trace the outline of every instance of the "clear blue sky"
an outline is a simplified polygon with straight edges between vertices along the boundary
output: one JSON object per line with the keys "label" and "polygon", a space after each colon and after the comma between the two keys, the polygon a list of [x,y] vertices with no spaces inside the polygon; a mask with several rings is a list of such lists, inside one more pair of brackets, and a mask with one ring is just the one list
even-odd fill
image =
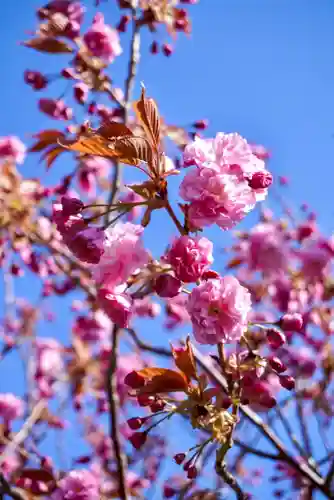
{"label": "clear blue sky", "polygon": [[[182,35],[177,39],[175,55],[168,59],[161,55],[154,57],[147,55],[152,34],[144,35],[142,59],[138,79],[144,81],[149,93],[156,99],[166,120],[171,123],[187,124],[198,118],[207,118],[211,121],[208,135],[221,131],[237,131],[250,140],[266,145],[274,154],[269,166],[275,175],[288,175],[292,184],[287,196],[297,205],[306,200],[319,215],[321,224],[327,233],[333,230],[334,205],[332,196],[334,175],[334,2],[330,0],[202,0],[190,9],[193,25],[193,34],[189,39]],[[17,43],[27,38],[27,32],[35,27],[34,9],[42,4],[32,0],[11,0],[1,4],[0,27],[1,37],[0,54],[2,79],[0,85],[1,111],[0,135],[15,134],[28,142],[28,134],[57,124],[37,112],[37,96],[23,82],[23,69],[38,69],[52,74],[62,67],[63,57],[44,56],[21,46]],[[32,156],[21,169],[24,175],[42,176],[45,181],[54,181],[60,172],[65,172],[68,160],[57,163],[50,174],[46,174],[37,157]],[[124,59],[120,58],[111,68],[111,74],[117,85],[121,85],[124,77]],[[102,6],[110,23],[117,21],[114,0],[110,0]],[[161,250],[156,238],[148,237],[148,241],[157,251]],[[64,322],[50,327],[52,334],[56,329],[66,330]],[[1,376],[0,391],[9,389]],[[43,95],[55,97],[52,87]],[[14,364],[8,362],[7,369],[15,370]],[[91,7],[94,1],[86,0],[85,4]],[[13,378],[13,389],[20,383]]]}

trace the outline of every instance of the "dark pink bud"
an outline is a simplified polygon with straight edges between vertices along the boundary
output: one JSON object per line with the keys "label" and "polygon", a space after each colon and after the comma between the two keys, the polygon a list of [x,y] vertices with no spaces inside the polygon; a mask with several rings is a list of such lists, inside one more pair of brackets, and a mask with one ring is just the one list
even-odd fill
{"label": "dark pink bud", "polygon": [[143,407],[150,406],[154,401],[154,397],[150,395],[143,393],[144,394],[139,394],[137,397],[137,399],[139,406]]}
{"label": "dark pink bud", "polygon": [[248,183],[251,188],[256,190],[258,189],[262,189],[267,188],[272,184],[273,180],[272,176],[269,172],[265,171],[260,171],[255,173],[254,173],[252,177],[249,181]]}
{"label": "dark pink bud", "polygon": [[18,265],[14,264],[11,267],[11,274],[14,276],[20,277],[21,276],[25,273],[23,271]]}
{"label": "dark pink bud", "polygon": [[129,22],[130,20],[130,16],[128,15],[123,15],[120,20],[119,25],[118,23],[117,30],[120,32],[125,33]]}
{"label": "dark pink bud", "polygon": [[184,461],[186,457],[186,454],[184,453],[179,453],[174,456],[174,461],[179,465],[181,465]]}
{"label": "dark pink bud", "polygon": [[159,46],[157,41],[153,41],[150,47],[150,52],[154,55],[158,53],[159,51]]}
{"label": "dark pink bud", "polygon": [[167,484],[165,484],[163,488],[163,492],[164,498],[172,498],[177,492],[178,491],[174,488]]}
{"label": "dark pink bud", "polygon": [[71,108],[67,107],[63,101],[59,99],[60,100],[53,99],[43,98],[39,100],[39,109],[44,113],[52,118],[59,120],[68,120],[72,118],[73,113]]}
{"label": "dark pink bud", "polygon": [[145,444],[147,437],[147,433],[145,432],[139,432],[132,434],[129,439],[131,443],[135,449],[139,449]]}
{"label": "dark pink bud", "polygon": [[131,371],[126,375],[124,379],[124,383],[133,389],[137,389],[143,387],[145,384],[145,380],[143,376],[141,375],[136,371]]}
{"label": "dark pink bud", "polygon": [[299,242],[300,242],[309,237],[315,232],[315,224],[312,222],[308,222],[304,224],[301,224],[297,229],[297,238]]}
{"label": "dark pink bud", "polygon": [[130,428],[130,429],[135,430],[139,429],[144,424],[147,419],[145,418],[135,417],[127,420],[127,423]]}
{"label": "dark pink bud", "polygon": [[265,393],[261,395],[258,401],[260,405],[270,409],[276,406],[277,402],[275,398],[269,394],[265,394]]}
{"label": "dark pink bud", "polygon": [[26,70],[24,74],[24,81],[29,85],[35,90],[37,91],[42,89],[46,87],[48,83],[48,82],[47,78],[41,73],[37,71],[34,71]]}
{"label": "dark pink bud", "polygon": [[89,92],[89,88],[85,83],[81,82],[79,82],[73,86],[74,96],[74,97],[79,104],[84,104],[87,100]]}
{"label": "dark pink bud", "polygon": [[231,406],[232,402],[231,398],[229,396],[225,395],[224,395],[221,402],[221,407],[226,410]]}
{"label": "dark pink bud", "polygon": [[297,313],[293,313],[291,314],[286,314],[282,316],[278,323],[282,330],[287,331],[294,331],[298,332],[302,329],[303,325],[303,319],[301,314]]}
{"label": "dark pink bud", "polygon": [[201,119],[203,120],[198,120],[193,123],[193,127],[198,130],[203,130],[207,129],[209,125],[209,121],[206,119]]}
{"label": "dark pink bud", "polygon": [[187,475],[188,479],[195,479],[197,476],[198,472],[196,467],[194,466],[190,466],[187,471]]}
{"label": "dark pink bud", "polygon": [[81,212],[84,207],[84,205],[82,201],[76,198],[75,198],[68,196],[62,196],[61,200],[62,206],[62,211],[63,215],[68,216],[75,215]]}
{"label": "dark pink bud", "polygon": [[162,49],[163,54],[167,57],[171,56],[173,52],[173,47],[169,44],[163,44]]}
{"label": "dark pink bud", "polygon": [[282,361],[277,357],[273,357],[268,360],[268,362],[272,369],[279,373],[281,373],[285,371],[286,369],[286,367]]}
{"label": "dark pink bud", "polygon": [[279,379],[281,386],[290,391],[294,389],[295,387],[295,381],[293,377],[286,375],[281,375],[280,374]]}
{"label": "dark pink bud", "polygon": [[182,284],[179,279],[169,274],[161,274],[155,281],[153,286],[155,291],[160,297],[169,298],[174,297],[179,294],[182,288]]}
{"label": "dark pink bud", "polygon": [[280,331],[276,329],[272,328],[272,329],[267,330],[267,338],[268,342],[273,349],[277,349],[283,345],[286,341],[286,336]]}
{"label": "dark pink bud", "polygon": [[282,186],[287,186],[289,184],[289,180],[288,177],[284,176],[279,176],[278,181],[279,179],[279,184]]}

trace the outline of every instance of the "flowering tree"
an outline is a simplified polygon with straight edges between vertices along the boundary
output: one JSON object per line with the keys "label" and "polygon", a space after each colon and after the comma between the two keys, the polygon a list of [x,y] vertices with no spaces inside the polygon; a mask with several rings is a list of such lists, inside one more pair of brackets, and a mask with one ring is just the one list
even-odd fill
{"label": "flowering tree", "polygon": [[[200,136],[207,126],[206,120],[195,121],[191,131],[169,123],[142,84],[140,99],[133,99],[142,32],[167,30],[170,37],[191,32],[188,4],[197,4],[196,0],[118,0],[121,20],[113,28],[100,12],[89,13],[77,0],[54,0],[37,10],[37,27],[25,47],[44,53],[69,55],[66,65],[56,77],[31,70],[24,71],[24,80],[35,92],[49,89],[54,78],[67,83],[67,91],[63,98],[39,97],[38,109],[59,123],[59,127],[35,132],[28,154],[40,154],[48,169],[63,158],[74,157],[74,163],[56,185],[44,186],[39,180],[23,178],[21,166],[27,153],[25,145],[16,137],[0,137],[1,266],[4,285],[1,359],[23,353],[26,386],[23,398],[8,392],[0,392],[0,494],[14,499],[93,500],[144,498],[214,499],[225,498],[258,498],[255,487],[261,480],[273,498],[334,498],[334,453],[330,438],[333,410],[332,296],[331,262],[334,255],[334,241],[322,235],[306,206],[304,220],[296,221],[288,210],[282,217],[262,209],[259,222],[247,232],[235,234],[224,274],[214,270],[213,243],[206,235],[208,226],[217,225],[221,233],[235,228],[259,202],[265,200],[273,179],[266,165],[269,155],[265,148],[249,143],[237,133],[218,132],[213,139]],[[74,318],[65,343],[36,332],[47,306],[58,296],[63,300],[62,311]],[[165,237],[165,252],[155,256],[145,244],[145,235],[151,231],[152,217],[173,222],[173,235],[162,229],[159,239]],[[108,71],[115,58],[123,57],[120,37],[126,32],[130,46],[124,89],[115,88]],[[75,449],[64,441],[60,454],[51,455],[45,442],[53,428],[59,442],[66,431],[65,408],[70,412],[70,432],[75,438]],[[170,348],[150,336],[141,318],[152,318],[151,332],[161,327],[160,315],[168,332],[175,330]],[[38,287],[39,301],[15,296],[16,283],[25,276]],[[171,43],[160,46],[155,38],[149,50],[153,56],[161,49],[166,57],[174,52]],[[68,106],[70,88],[75,107]],[[84,12],[91,24],[83,28]],[[124,181],[124,171],[132,181]]]}

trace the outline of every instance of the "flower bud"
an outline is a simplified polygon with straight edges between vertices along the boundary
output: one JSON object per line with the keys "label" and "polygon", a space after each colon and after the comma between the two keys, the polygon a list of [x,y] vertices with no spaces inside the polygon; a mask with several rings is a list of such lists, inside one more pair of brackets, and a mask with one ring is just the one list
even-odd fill
{"label": "flower bud", "polygon": [[280,331],[276,329],[272,328],[268,330],[267,331],[267,339],[269,344],[273,349],[277,349],[283,345],[286,341],[286,336]]}
{"label": "flower bud", "polygon": [[172,498],[176,493],[177,492],[174,488],[167,484],[165,484],[163,488],[163,492],[164,498]]}
{"label": "flower bud", "polygon": [[153,41],[150,47],[150,52],[154,55],[156,55],[159,51],[159,46],[157,41]]}
{"label": "flower bud", "polygon": [[147,433],[145,432],[139,432],[132,434],[129,439],[134,448],[138,450],[139,449],[145,444],[147,437]]}
{"label": "flower bud", "polygon": [[34,71],[26,70],[24,74],[24,81],[29,85],[35,90],[37,91],[42,89],[46,87],[48,83],[48,81],[46,77],[41,73],[37,71]]}
{"label": "flower bud", "polygon": [[295,381],[293,377],[286,375],[280,375],[279,378],[280,383],[282,387],[290,391],[294,389],[295,387]]}
{"label": "flower bud", "polygon": [[62,208],[62,212],[64,216],[68,216],[75,215],[81,212],[84,207],[84,205],[82,201],[76,198],[71,197],[64,195],[66,196],[62,196],[61,200]]}
{"label": "flower bud", "polygon": [[138,404],[142,407],[149,406],[154,402],[154,397],[150,395],[143,393],[144,394],[139,394],[137,397]]}
{"label": "flower bud", "polygon": [[150,407],[151,412],[156,413],[161,411],[165,409],[166,403],[162,400],[158,400],[151,404]]}
{"label": "flower bud", "polygon": [[173,52],[173,47],[169,44],[163,44],[162,49],[163,54],[167,57],[171,56]]}
{"label": "flower bud", "polygon": [[174,461],[179,465],[181,465],[185,459],[186,458],[186,454],[184,453],[179,453],[175,455],[174,456]]}
{"label": "flower bud", "polygon": [[206,119],[201,119],[203,120],[198,120],[194,122],[192,126],[196,129],[199,130],[204,130],[208,128],[209,124],[208,120]]}
{"label": "flower bud", "polygon": [[269,358],[268,362],[272,369],[279,373],[281,373],[285,371],[286,369],[286,367],[282,361],[277,357],[271,357],[273,358]]}
{"label": "flower bud", "polygon": [[298,332],[302,329],[303,325],[303,319],[301,314],[297,313],[293,313],[291,314],[286,314],[282,316],[278,323],[282,330],[287,331],[293,331]]}
{"label": "flower bud", "polygon": [[74,96],[75,100],[80,104],[84,104],[87,100],[89,92],[89,88],[86,84],[82,82],[79,82],[73,86]]}
{"label": "flower bud", "polygon": [[187,471],[187,475],[188,479],[195,479],[197,476],[198,472],[196,467],[194,466],[190,466]]}
{"label": "flower bud", "polygon": [[127,420],[127,423],[130,428],[130,429],[135,430],[139,429],[145,423],[146,419],[146,418],[135,417]]}

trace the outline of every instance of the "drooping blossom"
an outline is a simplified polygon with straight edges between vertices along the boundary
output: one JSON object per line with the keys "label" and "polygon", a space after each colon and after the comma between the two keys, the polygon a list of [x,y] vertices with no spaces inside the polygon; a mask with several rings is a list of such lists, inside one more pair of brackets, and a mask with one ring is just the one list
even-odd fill
{"label": "drooping blossom", "polygon": [[52,500],[100,500],[99,487],[99,482],[93,473],[87,470],[74,470],[71,471],[59,481],[57,490],[51,496]]}
{"label": "drooping blossom", "polygon": [[92,267],[93,277],[98,283],[108,287],[115,286],[124,283],[129,277],[133,273],[147,263],[149,256],[148,252],[144,248],[141,236],[144,230],[142,226],[132,224],[128,222],[124,224],[120,222],[105,231],[104,252],[98,264]]}
{"label": "drooping blossom", "polygon": [[11,393],[0,393],[0,416],[5,422],[9,422],[12,420],[19,418],[23,415],[24,408],[24,404],[22,400]]}
{"label": "drooping blossom", "polygon": [[174,297],[168,299],[166,302],[165,310],[167,317],[165,324],[166,329],[172,329],[190,322],[190,317],[186,305],[188,299],[186,295],[182,293],[180,293]]}
{"label": "drooping blossom", "polygon": [[187,236],[182,236],[174,240],[174,241],[164,257],[164,258],[172,267],[177,278],[184,282],[195,282],[200,279],[204,271],[208,269],[213,262],[212,249],[213,251],[213,245],[211,241],[204,237],[198,237],[194,238]]}
{"label": "drooping blossom", "polygon": [[247,327],[248,315],[251,308],[251,301],[250,294],[246,288],[241,285],[237,279],[232,276],[226,276],[220,279],[210,280],[202,283],[191,292],[187,306],[193,326],[194,336],[199,343],[206,344],[216,344],[219,342],[234,342],[240,339]]}
{"label": "drooping blossom", "polygon": [[41,339],[37,339],[35,347],[36,351],[36,363],[35,376],[38,393],[44,397],[51,397],[53,394],[53,386],[56,381],[62,378],[64,371],[64,364],[62,356],[62,347],[54,338],[45,338]]}
{"label": "drooping blossom", "polygon": [[77,172],[77,179],[78,185],[81,191],[82,191],[90,197],[96,196],[96,187],[98,179],[108,176],[112,163],[107,159],[102,157],[94,156],[90,156],[80,162],[80,167]]}
{"label": "drooping blossom", "polygon": [[76,21],[79,25],[83,21],[83,17],[85,9],[79,1],[71,0],[52,0],[49,2],[38,11],[39,17],[43,19],[47,16],[58,14],[61,14],[67,17],[71,21]]}
{"label": "drooping blossom", "polygon": [[8,136],[4,137],[0,137],[0,160],[10,160],[15,162],[21,165],[24,161],[26,153],[26,148],[20,139],[15,136]]}
{"label": "drooping blossom", "polygon": [[[194,226],[199,228],[215,223],[223,229],[229,229],[242,219],[248,212],[254,208],[256,202],[262,200],[266,197],[270,174],[265,170],[264,163],[254,155],[246,140],[237,134],[228,134],[218,133],[215,139],[197,139],[185,148],[184,159],[186,165],[196,165],[197,167],[190,170],[186,175],[180,186],[180,195],[185,201],[190,202],[187,213],[189,220]],[[252,182],[253,176],[258,176],[257,182]]]}
{"label": "drooping blossom", "polygon": [[92,25],[83,37],[85,43],[90,52],[95,56],[103,59],[109,63],[122,53],[122,49],[120,44],[118,32],[105,23],[103,14],[97,13],[95,17]]}

